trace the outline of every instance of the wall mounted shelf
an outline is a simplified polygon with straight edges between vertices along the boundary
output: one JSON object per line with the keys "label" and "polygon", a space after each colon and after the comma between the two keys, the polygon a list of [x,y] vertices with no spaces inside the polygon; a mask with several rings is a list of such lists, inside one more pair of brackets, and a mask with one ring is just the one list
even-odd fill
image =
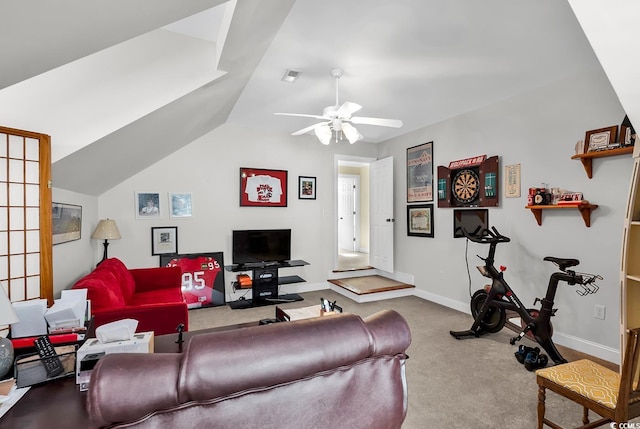
{"label": "wall mounted shelf", "polygon": [[577,154],[572,156],[571,159],[579,159],[582,163],[589,179],[593,178],[592,177],[592,162],[594,158],[598,158],[629,154],[633,153],[633,146],[629,146],[625,147],[595,152],[590,152],[582,154]]}
{"label": "wall mounted shelf", "polygon": [[590,220],[592,211],[598,208],[598,205],[591,204],[587,204],[571,205],[540,205],[526,206],[525,208],[530,210],[533,214],[537,221],[538,225],[542,226],[542,211],[549,209],[575,209],[579,210],[583,218],[586,227],[590,227]]}

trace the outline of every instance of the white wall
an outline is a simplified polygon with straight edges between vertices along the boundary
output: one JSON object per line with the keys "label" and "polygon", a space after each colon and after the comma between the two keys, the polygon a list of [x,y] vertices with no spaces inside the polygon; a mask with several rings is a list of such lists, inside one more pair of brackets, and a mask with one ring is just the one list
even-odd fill
{"label": "white wall", "polygon": [[63,243],[53,246],[53,268],[54,298],[59,298],[61,290],[70,288],[78,279],[92,270],[99,259],[94,258],[98,247],[101,255],[103,250],[102,244],[95,240],[91,240],[90,237],[98,222],[98,197],[73,192],[53,187],[52,192],[52,198],[53,202],[78,205],[82,207],[82,213],[81,236],[80,240]]}
{"label": "white wall", "polygon": [[[447,165],[450,161],[478,155],[500,156],[500,172],[503,177],[504,165],[520,163],[522,168],[521,197],[507,199],[501,190],[500,208],[489,208],[489,222],[512,239],[511,243],[498,245],[495,264],[509,267],[504,276],[525,304],[532,307],[534,297],[543,297],[554,265],[541,261],[544,256],[571,257],[581,260],[578,270],[599,273],[605,277],[597,294],[585,297],[575,294],[574,287],[561,285],[556,298],[557,315],[553,320],[557,343],[575,346],[575,337],[602,345],[605,353],[618,350],[619,296],[619,265],[623,222],[632,165],[630,155],[593,160],[593,179],[588,179],[580,161],[571,159],[576,141],[584,139],[585,131],[621,123],[625,113],[605,76],[592,74],[572,78],[521,96],[457,117],[386,142],[381,148],[380,156],[394,155],[395,159],[396,224],[395,270],[414,274],[419,294],[468,313],[469,287],[465,261],[465,239],[452,239],[452,209],[434,208],[435,235],[433,239],[406,236],[406,211],[404,162],[406,148],[425,142],[434,141],[434,166]],[[591,227],[587,229],[578,210],[543,211],[542,226],[538,226],[531,212],[525,209],[528,187],[540,187],[542,183],[584,193],[584,197],[600,207],[592,213]],[[481,263],[476,254],[486,256],[488,246],[470,243],[468,254],[474,291],[487,282],[474,267]],[[606,305],[606,320],[593,318],[594,304]],[[500,186],[504,185],[504,177],[500,178]],[[467,329],[464,325],[451,329]]]}
{"label": "white wall", "polygon": [[[151,255],[151,226],[178,226],[178,252],[185,253],[224,251],[224,264],[231,264],[231,234],[233,229],[292,228],[292,259],[305,259],[311,264],[302,268],[286,269],[281,275],[299,275],[310,283],[325,282],[329,271],[334,268],[334,153],[372,157],[377,149],[375,145],[367,144],[323,146],[313,135],[297,138],[287,135],[268,135],[263,132],[226,125],[219,128],[100,196],[100,218],[108,217],[116,220],[123,239],[111,242],[108,255],[118,257],[131,267],[159,266],[159,257]],[[239,170],[243,167],[288,170],[288,204],[287,208],[261,207],[239,207]],[[135,219],[134,196],[136,192],[160,192],[164,216],[160,219]],[[167,196],[169,192],[191,192],[193,199],[193,218],[172,219],[167,216],[168,207]],[[298,176],[317,176],[317,200],[298,200]],[[225,272],[227,292],[231,291],[230,284],[234,277],[233,273]],[[284,293],[294,285],[286,285],[281,287]]]}

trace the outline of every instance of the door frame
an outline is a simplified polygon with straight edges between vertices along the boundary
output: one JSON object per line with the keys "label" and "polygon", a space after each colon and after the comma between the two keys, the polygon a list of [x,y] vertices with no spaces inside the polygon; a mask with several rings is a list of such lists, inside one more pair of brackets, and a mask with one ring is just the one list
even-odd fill
{"label": "door frame", "polygon": [[334,172],[333,179],[334,211],[335,214],[334,219],[334,229],[333,252],[333,268],[337,270],[338,264],[338,247],[339,243],[338,236],[338,188],[339,164],[346,164],[350,163],[359,164],[368,164],[378,159],[374,157],[367,157],[339,154],[334,154]]}

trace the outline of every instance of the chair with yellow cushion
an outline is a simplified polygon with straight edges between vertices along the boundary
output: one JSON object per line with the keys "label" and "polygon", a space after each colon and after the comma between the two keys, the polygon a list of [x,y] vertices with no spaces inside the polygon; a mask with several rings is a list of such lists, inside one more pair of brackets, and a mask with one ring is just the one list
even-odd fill
{"label": "chair with yellow cushion", "polygon": [[[545,418],[545,388],[550,390],[583,406],[583,426],[577,429],[595,428],[610,422],[622,423],[636,417],[640,416],[640,391],[638,378],[640,358],[639,341],[640,328],[628,330],[628,339],[621,374],[604,367],[592,361],[586,359],[541,369],[536,371],[538,390],[538,429],[542,429],[545,424],[555,429],[563,429],[558,425]],[[590,423],[588,413],[590,409],[602,418],[597,421]]]}

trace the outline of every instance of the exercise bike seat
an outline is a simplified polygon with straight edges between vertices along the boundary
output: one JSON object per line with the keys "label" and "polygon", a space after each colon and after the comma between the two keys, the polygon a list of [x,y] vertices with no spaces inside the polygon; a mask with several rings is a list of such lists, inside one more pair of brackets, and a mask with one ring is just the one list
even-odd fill
{"label": "exercise bike seat", "polygon": [[561,271],[565,271],[567,268],[579,265],[580,261],[576,259],[566,258],[560,258],[548,256],[543,258],[544,261],[549,261],[555,264],[559,267]]}

